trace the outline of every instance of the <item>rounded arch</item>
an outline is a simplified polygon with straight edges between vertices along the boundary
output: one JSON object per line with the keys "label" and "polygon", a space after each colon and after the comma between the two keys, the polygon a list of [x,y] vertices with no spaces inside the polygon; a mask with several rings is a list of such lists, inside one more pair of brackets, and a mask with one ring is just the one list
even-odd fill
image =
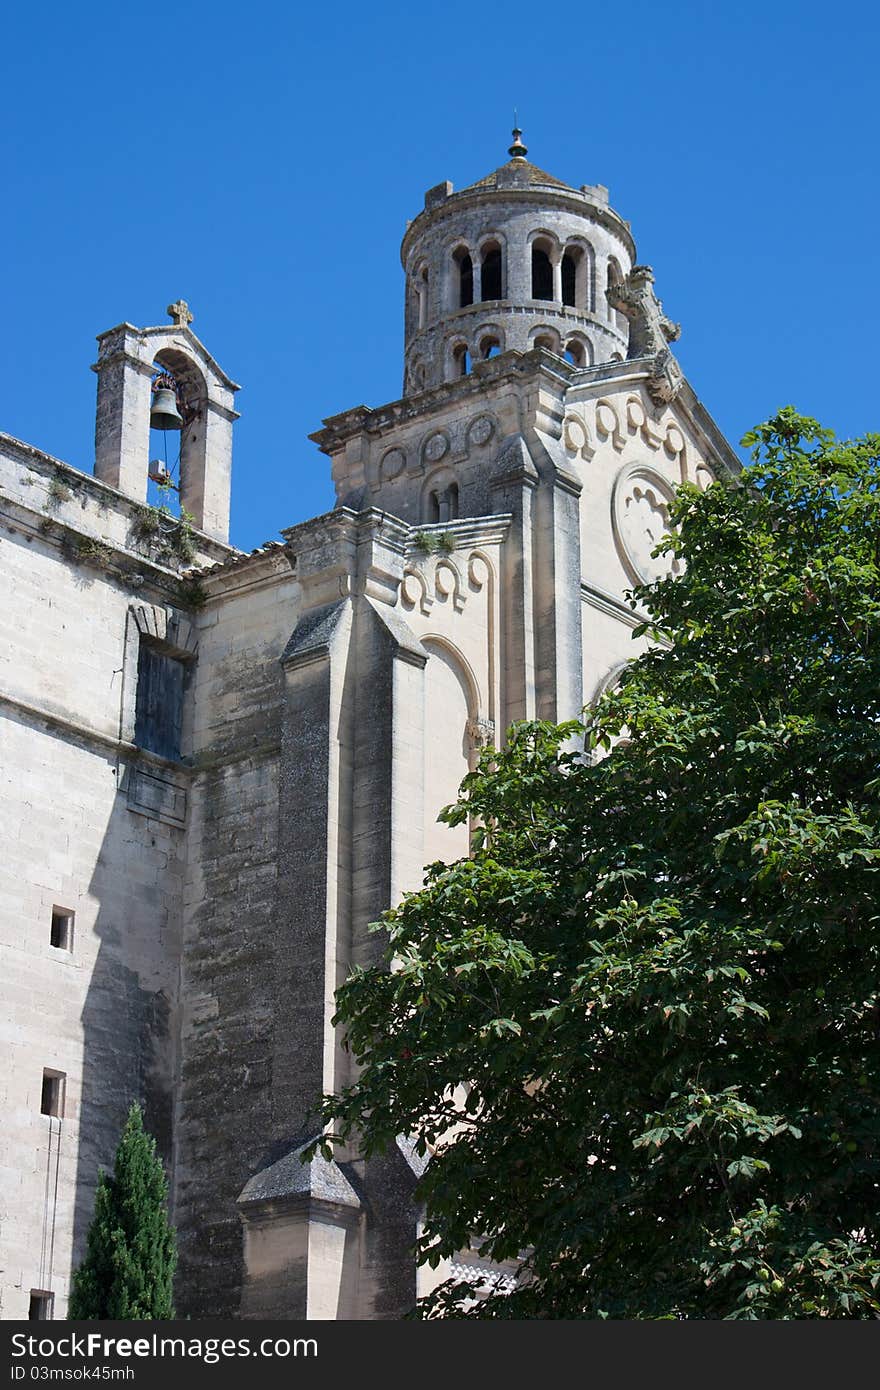
{"label": "rounded arch", "polygon": [[462,689],[469,719],[477,718],[481,707],[480,690],[478,680],[471,664],[457,645],[444,635],[437,632],[432,632],[419,639],[428,651],[443,655],[445,660],[453,666]]}
{"label": "rounded arch", "polygon": [[437,821],[439,810],[457,799],[461,782],[471,769],[472,755],[471,725],[479,709],[479,690],[473,670],[461,651],[445,637],[436,633],[430,633],[421,639],[429,657],[425,670],[424,797],[424,858],[427,863],[441,859],[446,862],[468,855],[470,847],[470,828],[467,823],[452,828]]}
{"label": "rounded arch", "polygon": [[[199,364],[188,354],[174,348],[164,347],[156,352],[152,364],[155,374],[173,379],[179,411],[182,418],[179,449],[179,477],[175,486],[182,509],[198,515],[198,506],[193,503],[203,492],[203,483],[207,446],[207,410],[208,392],[207,381]],[[176,469],[173,465],[164,476],[164,482],[170,481]],[[150,477],[164,485],[162,478],[151,470]]]}
{"label": "rounded arch", "polygon": [[475,356],[481,360],[500,354],[505,348],[505,337],[503,329],[499,326],[494,324],[489,324],[481,328],[477,337]]}
{"label": "rounded arch", "polygon": [[409,373],[409,389],[413,391],[420,391],[425,389],[427,378],[427,367],[425,361],[419,358],[414,358],[410,364]]}
{"label": "rounded arch", "polygon": [[584,367],[592,365],[594,360],[592,345],[586,335],[576,333],[568,336],[565,343],[563,356],[576,367]]}
{"label": "rounded arch", "polygon": [[530,331],[529,340],[531,348],[542,347],[556,354],[561,356],[561,342],[558,330],[549,325],[538,325]]}
{"label": "rounded arch", "polygon": [[529,232],[527,239],[527,248],[532,249],[536,243],[542,244],[544,249],[557,261],[561,254],[561,244],[556,233],[545,227],[538,227]]}
{"label": "rounded arch", "polygon": [[568,237],[562,251],[561,269],[562,303],[583,312],[592,312],[595,305],[595,255],[592,245],[585,237]]}
{"label": "rounded arch", "polygon": [[588,703],[589,707],[593,708],[604,694],[616,688],[624,671],[630,663],[626,658],[613,664],[597,682],[592,695]]}
{"label": "rounded arch", "polygon": [[450,250],[451,273],[450,278],[451,291],[450,300],[450,309],[455,310],[471,306],[474,301],[473,255],[469,246],[459,239]]}
{"label": "rounded arch", "polygon": [[179,350],[166,347],[158,350],[153,359],[153,368],[169,373],[177,383],[184,419],[202,409],[207,401],[207,382],[204,374],[197,362],[189,355]]}
{"label": "rounded arch", "polygon": [[507,234],[499,229],[493,227],[481,233],[476,243],[477,254],[482,257],[487,246],[491,243],[496,243],[501,248],[503,252],[507,252],[508,242]]}
{"label": "rounded arch", "polygon": [[447,464],[442,464],[427,475],[422,484],[419,511],[420,519],[427,524],[436,524],[455,520],[459,512],[459,485],[455,473]]}
{"label": "rounded arch", "polygon": [[446,355],[446,379],[451,381],[468,375],[470,371],[470,350],[468,342],[464,337],[457,336],[449,340]]}
{"label": "rounded arch", "polygon": [[529,248],[531,265],[531,299],[541,301],[555,301],[558,297],[556,291],[556,273],[560,260],[560,245],[557,237],[553,233],[540,229],[530,233],[527,244]]}
{"label": "rounded arch", "polygon": [[489,232],[480,237],[477,248],[477,256],[480,266],[480,302],[493,302],[506,298],[506,240],[501,233]]}

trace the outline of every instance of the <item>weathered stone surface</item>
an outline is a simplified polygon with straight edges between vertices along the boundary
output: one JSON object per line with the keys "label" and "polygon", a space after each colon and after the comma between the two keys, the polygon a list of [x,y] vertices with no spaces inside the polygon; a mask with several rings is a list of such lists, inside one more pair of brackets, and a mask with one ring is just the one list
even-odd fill
{"label": "weathered stone surface", "polygon": [[244,1205],[297,1196],[306,1196],[358,1209],[362,1204],[351,1182],[336,1163],[325,1159],[319,1152],[308,1162],[303,1161],[302,1155],[306,1145],[299,1145],[249,1179],[238,1198],[239,1204]]}
{"label": "weathered stone surface", "polygon": [[[467,831],[436,822],[481,749],[517,718],[568,718],[613,681],[643,642],[625,592],[657,562],[651,556],[674,486],[732,472],[738,463],[671,357],[660,307],[644,277],[635,334],[606,292],[609,274],[633,286],[635,245],[601,187],[568,188],[515,153],[510,163],[461,194],[438,184],[403,239],[407,283],[406,392],[402,400],[333,416],[314,437],[331,461],[338,506],[248,556],[229,549],[226,540],[234,387],[190,329],[185,306],[171,305],[172,325],[142,331],[124,323],[100,337],[96,478],[0,434],[2,807],[0,1149],[0,1315],[25,1317],[32,1288],[55,1292],[55,1316],[64,1316],[71,1269],[81,1257],[99,1165],[109,1165],[128,1103],[139,1097],[168,1168],[180,1250],[177,1309],[194,1317],[399,1318],[442,1271],[417,1278],[410,1254],[420,1218],[413,1196],[421,1164],[404,1139],[367,1163],[354,1150],[302,1165],[299,1154],[316,1133],[319,1096],[352,1081],[352,1061],[332,1027],[333,993],[352,965],[374,961],[382,943],[370,924],[420,882],[424,863],[467,853]],[[162,523],[144,509],[150,376],[156,364],[204,393],[183,499],[198,516],[194,586],[170,560]],[[179,758],[144,748],[143,644],[155,652],[150,700],[183,700],[166,714],[180,737]],[[44,1068],[67,1077],[63,1118],[39,1113]],[[531,246],[549,246],[553,299],[532,299]],[[455,250],[472,255],[474,304],[453,303]],[[475,360],[489,335],[505,350],[453,379],[451,353],[464,342]],[[72,951],[51,945],[52,907],[75,915]],[[501,274],[501,299],[480,300],[481,275]],[[582,363],[559,355],[569,341],[585,346]],[[493,269],[480,256],[494,245],[502,252]]]}

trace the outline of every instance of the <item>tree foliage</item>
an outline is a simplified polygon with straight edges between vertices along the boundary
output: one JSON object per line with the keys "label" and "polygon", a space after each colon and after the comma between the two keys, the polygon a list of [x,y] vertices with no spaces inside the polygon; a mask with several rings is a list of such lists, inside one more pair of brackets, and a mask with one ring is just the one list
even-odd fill
{"label": "tree foliage", "polygon": [[434,1265],[479,1239],[485,1257],[520,1262],[518,1290],[468,1306],[463,1284],[445,1285],[422,1306],[422,1316],[574,1318],[868,1318],[880,1316],[880,1046],[880,436],[844,443],[788,407],[745,439],[755,452],[739,484],[680,490],[666,547],[683,561],[683,574],[633,592],[656,641],[579,725],[515,725],[503,750],[488,752],[445,819],[478,823],[470,859],[429,868],[425,886],[384,916],[388,955],[380,967],[355,972],[337,994],[337,1017],[361,1070],[356,1085],[324,1103],[330,1136],[355,1136],[368,1154],[406,1133],[430,1159],[419,1188],[427,1212],[418,1256]]}
{"label": "tree foliage", "polygon": [[86,1257],[73,1278],[68,1318],[79,1320],[157,1320],[174,1318],[172,1283],[177,1258],[175,1236],[167,1218],[167,1182],[151,1136],[145,1133],[140,1105],[132,1104],[116,1153],[113,1176],[99,1172],[93,1219],[88,1232]]}

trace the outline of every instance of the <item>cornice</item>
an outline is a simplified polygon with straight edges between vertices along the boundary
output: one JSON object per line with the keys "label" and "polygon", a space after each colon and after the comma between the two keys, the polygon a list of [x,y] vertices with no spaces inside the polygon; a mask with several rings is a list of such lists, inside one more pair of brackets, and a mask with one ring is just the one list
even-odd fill
{"label": "cornice", "polygon": [[[6,459],[42,474],[61,478],[68,487],[93,499],[100,508],[113,509],[130,523],[135,522],[148,504],[135,500],[89,473],[84,472],[36,447],[0,431],[0,462]],[[239,555],[235,548],[194,529],[199,549],[204,555],[222,560]],[[125,553],[130,553],[140,563],[144,557],[125,551],[123,547],[113,546]],[[31,510],[22,502],[17,502],[24,513]],[[56,523],[76,531],[67,523]],[[143,560],[144,564],[151,564],[150,560]],[[153,566],[159,571],[163,567]]]}
{"label": "cornice", "polygon": [[454,192],[430,209],[422,209],[408,225],[401,243],[401,264],[405,269],[412,246],[428,227],[442,220],[453,210],[457,213],[475,206],[487,206],[507,202],[531,204],[545,208],[565,208],[574,211],[586,221],[597,223],[617,235],[624,244],[633,262],[637,260],[635,242],[629,223],[611,208],[609,204],[601,203],[593,196],[573,188],[537,184],[533,186],[496,188],[473,186]]}
{"label": "cornice", "polygon": [[513,518],[511,513],[496,513],[488,516],[458,519],[440,523],[416,524],[408,528],[409,535],[407,555],[418,554],[419,548],[415,542],[417,537],[425,535],[451,537],[455,543],[455,550],[472,549],[481,545],[499,545],[504,541]]}
{"label": "cornice", "polygon": [[[181,323],[171,323],[140,328],[125,321],[97,335],[96,340],[99,345],[115,334],[122,333],[143,342],[151,338],[182,338],[204,365],[208,367],[228,390],[234,393],[240,389],[240,385],[232,380],[189,326]],[[92,370],[99,371],[107,364],[122,357],[137,366],[151,371],[155,369],[152,363],[148,363],[130,354],[123,348],[103,356],[99,348],[99,361],[92,365]]]}
{"label": "cornice", "polygon": [[650,621],[649,616],[640,610],[634,610],[624,601],[605,590],[581,580],[581,595],[582,599],[601,612],[618,620],[633,628]]}
{"label": "cornice", "polygon": [[23,535],[31,540],[38,538],[57,549],[69,562],[105,571],[109,578],[121,584],[135,599],[142,600],[152,593],[160,601],[186,608],[192,606],[192,599],[184,591],[187,584],[201,579],[202,571],[198,569],[174,570],[160,565],[143,554],[131,551],[115,542],[80,529],[65,521],[33,512],[12,498],[0,493],[0,505],[8,531]]}
{"label": "cornice", "polygon": [[104,755],[122,756],[158,770],[188,777],[192,770],[188,762],[168,759],[121,738],[106,733],[71,717],[67,714],[38,705],[31,701],[5,693],[0,692],[0,705],[32,722],[43,723],[51,730],[69,737],[73,737]]}
{"label": "cornice", "polygon": [[450,404],[465,404],[473,396],[483,403],[491,393],[511,384],[521,384],[523,380],[542,378],[558,392],[562,393],[581,370],[544,348],[535,348],[525,354],[514,349],[487,360],[475,363],[469,375],[374,408],[362,405],[323,420],[324,428],[307,436],[328,456],[362,433],[380,436],[411,420],[427,419]]}

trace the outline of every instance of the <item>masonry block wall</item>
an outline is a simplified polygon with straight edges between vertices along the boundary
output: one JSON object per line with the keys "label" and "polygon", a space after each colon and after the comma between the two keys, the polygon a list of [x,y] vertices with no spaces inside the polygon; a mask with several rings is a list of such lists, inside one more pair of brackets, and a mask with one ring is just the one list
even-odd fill
{"label": "masonry block wall", "polygon": [[[171,762],[132,745],[125,718],[137,671],[136,611],[157,608],[168,618],[168,584],[129,581],[124,553],[97,535],[115,531],[106,516],[116,497],[95,498],[73,473],[52,472],[58,495],[48,510],[32,510],[36,499],[47,499],[43,458],[31,471],[11,445],[1,460],[5,497],[2,551],[4,604],[0,607],[2,830],[5,851],[0,862],[0,948],[4,986],[2,1083],[3,1103],[0,1227],[4,1271],[0,1294],[2,1317],[27,1318],[31,1290],[52,1291],[55,1316],[64,1316],[72,1266],[82,1257],[99,1165],[110,1166],[128,1105],[138,1097],[167,1164],[171,1162],[180,915],[185,857],[185,775]],[[63,1078],[57,1115],[41,1114],[43,1073],[48,1069]],[[62,945],[53,945],[53,911],[69,918]],[[80,529],[75,532],[57,518],[65,508]],[[128,534],[123,517],[115,516],[117,536]]]}
{"label": "masonry block wall", "polygon": [[[26,1317],[34,1293],[64,1316],[72,1271],[82,1255],[99,1165],[109,1166],[129,1102],[140,1099],[167,1168],[180,1251],[176,1307],[191,1317],[398,1319],[444,1270],[416,1273],[410,1253],[420,1218],[412,1197],[420,1167],[404,1140],[367,1164],[355,1149],[303,1163],[301,1150],[317,1135],[319,1095],[351,1081],[351,1062],[331,1024],[334,992],[354,963],[371,963],[382,947],[370,924],[421,882],[424,863],[468,853],[467,830],[437,823],[463,776],[516,719],[568,719],[605,689],[643,644],[627,591],[670,565],[652,552],[667,526],[675,485],[733,474],[739,463],[669,356],[648,274],[639,272],[640,342],[652,352],[628,359],[628,326],[603,295],[610,276],[628,276],[636,246],[599,185],[571,190],[514,151],[510,163],[461,194],[438,184],[403,239],[406,286],[406,390],[401,400],[331,416],[312,437],[331,463],[337,506],[248,556],[227,546],[234,385],[191,331],[185,303],[170,306],[174,324],[144,330],[122,323],[99,338],[95,477],[0,434],[0,688],[3,856],[0,860],[0,1317]],[[177,525],[145,505],[150,389],[158,369],[175,375],[183,405],[181,500],[197,517],[194,536],[181,553]],[[463,1251],[455,1267],[480,1268],[476,1251]],[[545,255],[541,296],[530,256]],[[474,302],[461,303],[463,265]]]}

